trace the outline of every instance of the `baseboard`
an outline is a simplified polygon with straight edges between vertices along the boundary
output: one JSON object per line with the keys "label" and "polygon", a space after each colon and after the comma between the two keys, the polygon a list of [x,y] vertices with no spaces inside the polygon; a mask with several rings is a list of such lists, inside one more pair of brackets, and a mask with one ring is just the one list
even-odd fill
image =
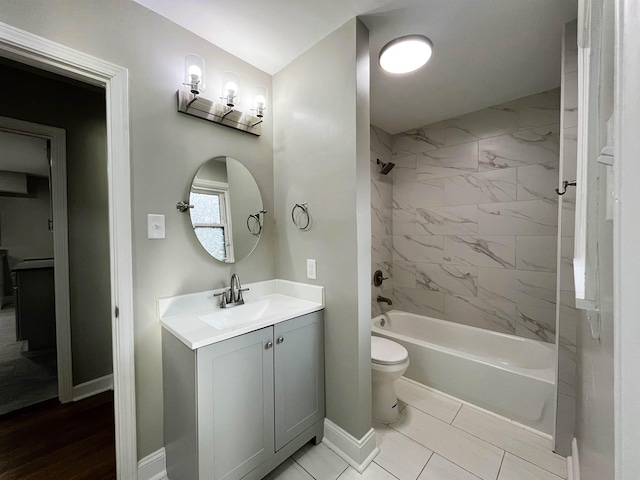
{"label": "baseboard", "polygon": [[573,437],[572,444],[572,453],[571,457],[572,459],[571,464],[572,470],[571,475],[573,480],[580,480],[580,467],[578,450],[577,439]]}
{"label": "baseboard", "polygon": [[325,418],[324,425],[324,437],[323,442],[334,452],[360,473],[362,473],[380,451],[376,445],[375,433],[372,427],[361,439],[357,439],[328,419]]}
{"label": "baseboard", "polygon": [[73,387],[72,398],[74,402],[109,390],[113,390],[113,375],[110,374],[84,383],[83,383]]}
{"label": "baseboard", "polygon": [[150,454],[142,459],[138,463],[138,471],[137,480],[167,480],[165,451],[164,447]]}

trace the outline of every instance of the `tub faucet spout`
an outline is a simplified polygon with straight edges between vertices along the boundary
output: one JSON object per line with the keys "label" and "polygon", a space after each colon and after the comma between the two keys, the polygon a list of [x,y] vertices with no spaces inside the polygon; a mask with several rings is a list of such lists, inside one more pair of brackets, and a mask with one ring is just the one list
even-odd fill
{"label": "tub faucet spout", "polygon": [[388,305],[392,305],[392,301],[390,299],[379,295],[376,301],[379,302],[384,302],[388,304]]}

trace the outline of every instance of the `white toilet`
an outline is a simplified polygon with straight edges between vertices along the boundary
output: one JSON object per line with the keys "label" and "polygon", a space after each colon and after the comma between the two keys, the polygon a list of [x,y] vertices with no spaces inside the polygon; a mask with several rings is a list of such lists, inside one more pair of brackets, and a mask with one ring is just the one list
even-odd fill
{"label": "white toilet", "polygon": [[410,364],[407,350],[402,345],[382,337],[372,336],[371,341],[372,394],[372,416],[375,421],[389,423],[396,421],[399,414],[398,403],[394,385],[394,381],[401,377]]}

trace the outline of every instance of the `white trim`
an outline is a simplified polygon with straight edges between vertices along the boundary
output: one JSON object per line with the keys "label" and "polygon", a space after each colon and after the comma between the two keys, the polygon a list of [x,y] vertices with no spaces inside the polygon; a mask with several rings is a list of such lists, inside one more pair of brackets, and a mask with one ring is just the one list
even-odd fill
{"label": "white trim", "polygon": [[324,419],[324,436],[323,443],[361,474],[373,460],[380,451],[376,445],[375,432],[372,427],[361,439],[357,439],[327,418]]}
{"label": "white trim", "polygon": [[0,22],[0,55],[43,69],[86,82],[104,86],[106,94],[107,138],[107,162],[109,204],[111,277],[111,308],[119,307],[119,319],[112,312],[112,328],[116,456],[117,479],[131,479],[137,476],[136,411],[135,392],[132,253],[129,126],[128,69],[110,63],[6,24]]}
{"label": "white trim", "polygon": [[163,447],[141,459],[138,463],[138,469],[137,480],[168,480],[166,469],[166,462],[165,449]]}
{"label": "white trim", "polygon": [[580,470],[578,448],[577,443],[577,439],[573,437],[572,444],[572,455],[567,460],[571,459],[570,466],[571,470],[568,473],[568,480],[572,479],[573,480],[580,480]]}
{"label": "white trim", "polygon": [[640,137],[637,132],[640,125],[640,92],[637,80],[640,76],[640,64],[637,60],[640,49],[640,20],[637,0],[615,0],[615,49],[614,140],[615,163],[614,168],[613,270],[614,274],[614,352],[614,459],[616,480],[636,480],[640,471],[640,456],[637,451],[640,440],[640,379],[637,368],[640,363],[640,350],[637,345],[640,334],[640,297],[637,292],[640,281],[640,257],[638,250],[640,227],[638,220],[640,165],[638,154],[640,150]]}
{"label": "white trim", "polygon": [[109,390],[113,390],[113,375],[109,374],[75,386],[73,386],[73,401],[78,401]]}
{"label": "white trim", "polygon": [[58,392],[59,399],[63,404],[72,400],[72,359],[70,313],[69,286],[69,262],[68,239],[66,154],[66,133],[64,129],[15,119],[7,117],[0,117],[0,130],[47,139],[51,142],[50,160],[51,164],[51,200],[54,230],[53,231],[54,255],[56,336]]}

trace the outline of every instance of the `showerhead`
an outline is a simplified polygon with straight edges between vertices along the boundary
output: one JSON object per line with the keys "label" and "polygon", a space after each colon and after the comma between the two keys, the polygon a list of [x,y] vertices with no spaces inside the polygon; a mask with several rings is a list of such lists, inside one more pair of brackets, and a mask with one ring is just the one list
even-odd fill
{"label": "showerhead", "polygon": [[380,173],[386,175],[395,167],[395,164],[391,162],[387,163],[382,162],[380,159],[377,159],[377,164],[381,166],[381,168]]}

